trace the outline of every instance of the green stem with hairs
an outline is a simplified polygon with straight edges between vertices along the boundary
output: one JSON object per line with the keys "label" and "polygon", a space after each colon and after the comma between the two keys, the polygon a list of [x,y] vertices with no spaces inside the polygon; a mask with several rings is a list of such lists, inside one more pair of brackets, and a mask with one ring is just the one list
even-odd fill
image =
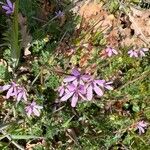
{"label": "green stem with hairs", "polygon": [[13,65],[14,68],[16,68],[18,64],[20,56],[20,53],[21,49],[20,51],[19,40],[19,34],[18,19],[18,14],[19,0],[16,0],[15,4],[15,8],[12,20],[12,28],[11,28],[12,30],[11,35],[12,33],[11,37],[12,35],[11,44],[11,53],[12,59],[14,64]]}

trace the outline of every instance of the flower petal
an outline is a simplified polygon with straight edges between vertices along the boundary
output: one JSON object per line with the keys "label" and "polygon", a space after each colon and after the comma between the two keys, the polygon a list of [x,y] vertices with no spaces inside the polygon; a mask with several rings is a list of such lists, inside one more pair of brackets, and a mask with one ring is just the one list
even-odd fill
{"label": "flower petal", "polygon": [[9,97],[12,96],[13,91],[13,87],[11,87],[8,91],[6,96],[6,100],[7,99],[11,98]]}
{"label": "flower petal", "polygon": [[112,52],[111,48],[108,52],[108,56],[111,57],[112,56]]}
{"label": "flower petal", "polygon": [[26,92],[23,92],[23,98],[26,102],[27,100]]}
{"label": "flower petal", "polygon": [[147,48],[142,48],[142,51],[147,52],[145,51],[149,51],[149,49]]}
{"label": "flower petal", "polygon": [[76,87],[74,84],[69,84],[67,87],[70,92],[71,92],[75,91]]}
{"label": "flower petal", "polygon": [[3,9],[9,11],[11,9],[7,6],[2,6]]}
{"label": "flower petal", "polygon": [[77,78],[74,76],[70,76],[66,77],[63,81],[66,82],[70,82],[75,80]]}
{"label": "flower petal", "polygon": [[82,75],[81,78],[83,81],[87,81],[92,77],[89,75]]}
{"label": "flower petal", "polygon": [[105,85],[105,88],[109,90],[113,90],[113,87],[109,85]]}
{"label": "flower petal", "polygon": [[102,87],[104,87],[105,80],[94,80],[95,83]]}
{"label": "flower petal", "polygon": [[66,93],[60,100],[61,101],[65,101],[69,99],[74,93],[75,92],[68,92],[70,93]]}
{"label": "flower petal", "polygon": [[129,54],[133,53],[133,50],[129,50],[131,51],[128,51],[128,55]]}
{"label": "flower petal", "polygon": [[73,69],[71,74],[75,76],[76,77],[80,76],[80,71],[79,73],[78,69],[75,68]]}
{"label": "flower petal", "polygon": [[92,100],[93,96],[93,89],[91,85],[87,88],[87,98],[88,100]]}
{"label": "flower petal", "polygon": [[114,49],[112,49],[112,52],[117,55],[119,53]]}
{"label": "flower petal", "polygon": [[79,93],[84,94],[86,94],[86,90],[84,86],[85,85],[79,85],[78,88]]}
{"label": "flower petal", "polygon": [[28,107],[27,105],[26,110],[27,116],[29,116],[30,117],[32,113],[32,110],[29,105]]}
{"label": "flower petal", "polygon": [[105,86],[104,87],[109,90],[113,90],[113,88],[110,84],[114,83],[110,81],[110,82],[105,83]]}
{"label": "flower petal", "polygon": [[94,85],[94,88],[93,88],[95,92],[98,96],[102,96],[103,95],[103,91],[96,85]]}
{"label": "flower petal", "polygon": [[72,83],[73,83],[76,88],[78,85],[82,80],[78,81],[76,78]]}
{"label": "flower petal", "polygon": [[133,57],[134,53],[132,53],[134,52],[130,53],[130,57]]}
{"label": "flower petal", "polygon": [[140,127],[138,127],[139,131],[139,135],[140,134],[145,132],[144,128]]}
{"label": "flower petal", "polygon": [[1,87],[0,86],[0,90],[3,91],[7,90],[12,86],[10,85],[5,85]]}
{"label": "flower petal", "polygon": [[63,89],[62,87],[59,92],[59,96],[62,97],[65,91],[64,87]]}
{"label": "flower petal", "polygon": [[9,7],[12,8],[13,8],[13,5],[11,1],[10,0],[6,0]]}
{"label": "flower petal", "polygon": [[19,102],[23,96],[23,93],[21,91],[17,96],[17,101]]}
{"label": "flower petal", "polygon": [[76,106],[78,99],[78,94],[74,94],[71,101],[71,106],[74,107]]}
{"label": "flower petal", "polygon": [[138,126],[145,127],[147,127],[148,124],[146,122],[142,121],[141,120],[138,124]]}
{"label": "flower petal", "polygon": [[80,93],[78,93],[79,95],[82,99],[80,100],[87,100],[87,98]]}
{"label": "flower petal", "polygon": [[40,113],[38,109],[34,108],[33,107],[33,112],[36,116],[40,116]]}
{"label": "flower petal", "polygon": [[137,52],[134,52],[134,56],[137,57],[138,57],[138,56]]}
{"label": "flower petal", "polygon": [[43,109],[43,107],[38,105],[36,105],[35,108],[39,109]]}
{"label": "flower petal", "polygon": [[141,49],[139,52],[141,57],[144,57],[145,55],[145,54]]}

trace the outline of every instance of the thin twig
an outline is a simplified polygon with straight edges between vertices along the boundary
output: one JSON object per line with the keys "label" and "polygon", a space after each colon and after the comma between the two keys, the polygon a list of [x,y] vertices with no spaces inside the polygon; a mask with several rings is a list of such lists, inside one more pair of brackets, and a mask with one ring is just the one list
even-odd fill
{"label": "thin twig", "polygon": [[92,27],[87,30],[85,34],[80,37],[79,40],[83,39],[95,26],[104,19],[100,19],[97,21],[96,22]]}
{"label": "thin twig", "polygon": [[59,17],[57,16],[54,17],[47,22],[47,23],[42,26],[42,28],[46,27],[48,24],[57,18]]}
{"label": "thin twig", "polygon": [[31,85],[33,86],[36,81],[41,74],[42,72],[41,70],[32,82]]}
{"label": "thin twig", "polygon": [[61,38],[58,43],[60,43],[58,45],[62,42],[64,38],[68,31],[67,29]]}
{"label": "thin twig", "polygon": [[147,76],[148,76],[149,73],[150,75],[150,71],[149,70],[144,72],[141,74],[142,75],[137,78],[133,80],[128,82],[121,87],[120,90],[131,84],[132,84],[137,81],[141,80]]}
{"label": "thin twig", "polygon": [[32,19],[34,19],[40,22],[42,22],[46,23],[47,21],[44,20],[33,16]]}

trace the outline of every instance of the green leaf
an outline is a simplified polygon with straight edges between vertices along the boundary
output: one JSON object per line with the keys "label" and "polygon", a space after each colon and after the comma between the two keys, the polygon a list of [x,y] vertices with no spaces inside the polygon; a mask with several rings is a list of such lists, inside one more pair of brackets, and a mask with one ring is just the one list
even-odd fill
{"label": "green leaf", "polygon": [[73,116],[65,122],[62,126],[63,128],[67,128],[69,125],[74,116]]}
{"label": "green leaf", "polygon": [[137,105],[133,105],[133,111],[135,112],[139,112],[140,110],[139,106]]}
{"label": "green leaf", "polygon": [[38,139],[42,138],[42,137],[31,135],[10,135],[12,139],[27,139],[25,140],[32,139]]}

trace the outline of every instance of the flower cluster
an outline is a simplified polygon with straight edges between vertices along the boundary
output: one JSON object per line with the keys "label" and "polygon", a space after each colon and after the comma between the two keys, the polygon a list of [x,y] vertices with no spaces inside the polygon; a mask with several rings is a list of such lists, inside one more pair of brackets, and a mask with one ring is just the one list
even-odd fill
{"label": "flower cluster", "polygon": [[94,95],[96,95],[99,97],[103,96],[105,89],[111,90],[113,89],[111,85],[113,83],[111,82],[106,82],[105,80],[93,79],[95,78],[91,76],[86,74],[81,74],[78,69],[74,68],[72,71],[71,75],[70,75],[65,78],[64,79],[62,84],[58,89],[60,100],[61,101],[67,101],[69,98],[71,101],[71,106],[74,107],[75,107],[78,101],[85,101],[83,100],[89,101],[93,99]]}
{"label": "flower cluster", "polygon": [[140,57],[144,57],[145,56],[145,52],[149,51],[148,50],[148,48],[142,48],[138,50],[129,50],[128,53],[130,57],[137,57],[135,58]]}
{"label": "flower cluster", "polygon": [[19,85],[14,82],[10,82],[12,83],[7,85],[1,86],[0,87],[0,91],[7,91],[6,98],[7,99],[11,98],[9,97],[15,97],[13,98],[17,99],[18,103],[21,99],[27,101],[27,93],[25,88]]}
{"label": "flower cluster", "polygon": [[13,13],[14,11],[15,6],[10,0],[6,0],[6,4],[3,4],[1,1],[2,7],[6,12],[6,14],[10,14],[9,15]]}
{"label": "flower cluster", "polygon": [[111,47],[107,47],[106,49],[102,51],[101,56],[102,54],[102,58],[112,57],[114,55],[118,55],[117,49],[116,51],[115,49]]}
{"label": "flower cluster", "polygon": [[145,129],[146,129],[148,125],[149,124],[143,121],[139,121],[138,123],[137,121],[136,127],[136,131],[137,129],[140,135],[143,133],[145,133]]}
{"label": "flower cluster", "polygon": [[[129,57],[133,57],[137,58],[140,57],[144,57],[145,56],[145,52],[146,52],[150,49],[146,48],[143,48],[139,49],[135,49],[137,50],[133,49],[129,50],[128,53]],[[118,51],[111,47],[108,47],[101,52],[101,57],[102,59],[111,57],[115,55],[118,55]]]}
{"label": "flower cluster", "polygon": [[[0,91],[7,91],[7,93],[5,97],[6,99],[10,99],[8,98],[12,97],[18,101],[16,102],[18,102],[22,100],[27,101],[27,92],[25,88],[14,82],[11,82],[10,84],[2,86],[0,86]],[[38,110],[42,109],[42,106],[37,105],[35,102],[31,102],[33,103],[27,104],[29,105],[25,107],[25,110],[28,116],[32,116],[30,115],[32,114],[36,116],[39,116],[40,115],[40,111]]]}

